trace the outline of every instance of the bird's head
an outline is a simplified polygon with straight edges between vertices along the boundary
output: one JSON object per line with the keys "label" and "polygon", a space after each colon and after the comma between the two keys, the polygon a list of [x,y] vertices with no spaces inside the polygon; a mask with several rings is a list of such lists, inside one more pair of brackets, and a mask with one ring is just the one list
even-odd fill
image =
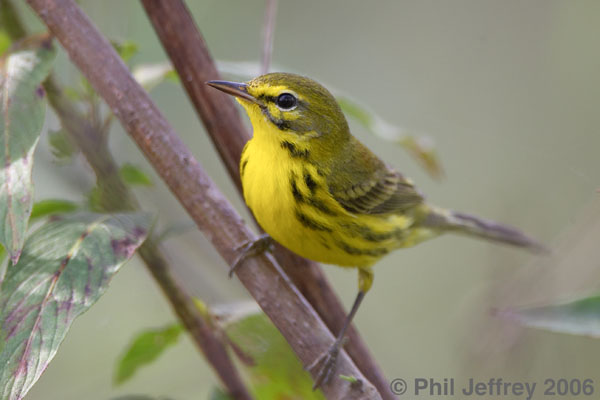
{"label": "bird's head", "polygon": [[239,103],[246,109],[256,133],[263,127],[277,128],[266,131],[289,135],[294,135],[296,140],[302,141],[314,138],[340,138],[344,135],[348,135],[348,126],[345,118],[333,95],[323,86],[309,78],[294,74],[286,73],[270,73],[258,77],[246,83],[241,83],[225,81],[210,81],[206,83],[211,86],[236,97]]}

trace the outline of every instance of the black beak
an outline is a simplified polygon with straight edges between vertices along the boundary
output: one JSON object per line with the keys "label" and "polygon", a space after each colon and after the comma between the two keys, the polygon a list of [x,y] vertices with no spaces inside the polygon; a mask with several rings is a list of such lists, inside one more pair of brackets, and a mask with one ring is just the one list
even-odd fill
{"label": "black beak", "polygon": [[223,92],[262,106],[262,102],[257,99],[248,93],[247,89],[248,85],[244,83],[232,82],[228,81],[216,80],[208,81],[207,80],[206,84],[219,90]]}

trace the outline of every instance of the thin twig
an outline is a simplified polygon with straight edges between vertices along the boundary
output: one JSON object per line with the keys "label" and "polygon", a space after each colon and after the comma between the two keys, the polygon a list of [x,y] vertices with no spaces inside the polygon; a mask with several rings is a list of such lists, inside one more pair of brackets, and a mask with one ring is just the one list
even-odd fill
{"label": "thin twig", "polygon": [[[74,102],[63,94],[52,75],[43,83],[48,99],[70,139],[81,151],[95,173],[100,196],[99,201],[101,207],[107,211],[136,210],[140,208],[137,200],[118,174],[118,167],[109,151],[105,131],[108,124],[104,123],[101,129],[81,113]],[[158,244],[151,237],[137,251],[167,298],[176,314],[188,331],[192,339],[221,379],[228,393],[235,399],[246,400],[252,399],[233,364],[219,335],[214,332],[195,305],[193,298],[177,281],[171,272],[172,269]],[[17,39],[26,36],[26,32],[11,2],[2,0],[2,11],[10,10],[12,26],[19,28],[9,30],[12,39]]]}
{"label": "thin twig", "polygon": [[[189,12],[182,0],[171,0],[167,3],[153,0],[142,0],[145,9],[166,51],[179,75],[189,97],[202,120],[232,179],[241,194],[241,185],[239,173],[239,161],[242,150],[250,135],[244,126],[231,97],[210,89],[204,82],[213,79],[219,79],[219,74],[206,45]],[[342,304],[318,264],[300,257],[277,244],[275,256],[279,263],[297,287],[314,308],[332,332],[337,335],[343,325],[346,313]],[[385,400],[392,400],[396,398],[390,391],[389,383],[354,326],[351,326],[347,334],[348,339],[345,349],[362,372],[377,388]]]}
{"label": "thin twig", "polygon": [[[227,262],[231,263],[236,257],[235,247],[256,238],[181,141],[146,93],[130,74],[127,68],[110,44],[96,29],[86,16],[72,0],[28,0],[29,4],[61,43],[71,58],[119,119],[126,130],[195,222]],[[237,276],[287,340],[302,362],[307,365],[320,356],[332,343],[333,337],[310,305],[280,271],[278,264],[267,254],[246,260],[243,267],[238,269]],[[359,371],[345,352],[340,352],[337,373],[355,377],[361,384],[351,383],[342,379],[333,379],[322,388],[326,396],[333,399],[373,399],[380,398],[376,390]]]}
{"label": "thin twig", "polygon": [[277,10],[278,0],[266,0],[263,28],[263,46],[262,51],[261,74],[265,74],[269,71],[271,63],[274,38],[274,34]]}

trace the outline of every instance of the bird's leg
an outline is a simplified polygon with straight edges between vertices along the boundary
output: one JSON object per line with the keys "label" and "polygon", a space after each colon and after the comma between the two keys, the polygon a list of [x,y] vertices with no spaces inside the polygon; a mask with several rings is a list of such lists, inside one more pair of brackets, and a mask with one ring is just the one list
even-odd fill
{"label": "bird's leg", "polygon": [[266,251],[270,250],[273,244],[273,239],[267,234],[261,234],[256,240],[247,242],[236,249],[238,255],[234,261],[231,265],[229,271],[229,277],[231,278],[239,265],[248,258],[264,253]]}
{"label": "bird's leg", "polygon": [[353,319],[366,293],[371,287],[373,280],[373,273],[370,267],[359,268],[359,291],[351,309],[345,320],[341,330],[332,346],[316,360],[305,369],[311,371],[318,367],[318,371],[316,372],[315,381],[313,386],[313,390],[326,383],[330,380],[336,368],[337,359],[340,351],[346,341],[345,334]]}

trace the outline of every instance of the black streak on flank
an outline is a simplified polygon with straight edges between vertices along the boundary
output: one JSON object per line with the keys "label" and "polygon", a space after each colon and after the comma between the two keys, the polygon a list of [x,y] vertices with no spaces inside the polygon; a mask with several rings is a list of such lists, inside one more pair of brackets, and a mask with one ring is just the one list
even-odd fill
{"label": "black streak on flank", "polygon": [[311,192],[313,194],[314,194],[317,187],[317,184],[312,177],[307,171],[304,171],[304,180],[306,185]]}
{"label": "black streak on flank", "polygon": [[281,143],[281,147],[285,149],[287,149],[290,154],[291,157],[296,158],[308,159],[310,153],[307,149],[303,150],[298,150],[294,144],[288,141],[282,141]]}
{"label": "black streak on flank", "polygon": [[336,216],[338,214],[337,213],[329,208],[321,201],[314,198],[310,198],[309,201],[309,205],[315,208],[325,214],[332,216]]}
{"label": "black streak on flank", "polygon": [[240,172],[240,176],[244,176],[245,169],[247,165],[248,161],[248,159],[244,159],[241,165]]}
{"label": "black streak on flank", "polygon": [[332,230],[328,227],[310,218],[309,217],[298,210],[296,210],[296,217],[302,225],[309,229],[327,232],[332,232]]}
{"label": "black streak on flank", "polygon": [[326,204],[319,200],[313,197],[305,198],[298,188],[296,181],[296,175],[292,173],[290,176],[290,185],[293,196],[297,203],[305,203],[315,208],[325,214],[336,217],[337,213],[329,208]]}
{"label": "black streak on flank", "polygon": [[350,224],[345,224],[341,226],[347,231],[351,233],[355,236],[359,236],[363,239],[370,242],[375,242],[375,243],[384,241],[389,240],[393,238],[401,239],[403,236],[403,230],[399,229],[393,230],[386,232],[376,232],[372,230],[366,225],[361,225],[357,223]]}
{"label": "black streak on flank", "polygon": [[296,201],[300,203],[304,201],[304,199],[296,184],[296,178],[294,174],[293,173],[290,177],[290,183],[292,191],[293,196]]}
{"label": "black streak on flank", "polygon": [[347,253],[351,255],[364,255],[376,257],[380,257],[388,253],[390,250],[383,248],[363,249],[359,249],[352,246],[342,241],[337,241],[336,244],[343,250]]}

